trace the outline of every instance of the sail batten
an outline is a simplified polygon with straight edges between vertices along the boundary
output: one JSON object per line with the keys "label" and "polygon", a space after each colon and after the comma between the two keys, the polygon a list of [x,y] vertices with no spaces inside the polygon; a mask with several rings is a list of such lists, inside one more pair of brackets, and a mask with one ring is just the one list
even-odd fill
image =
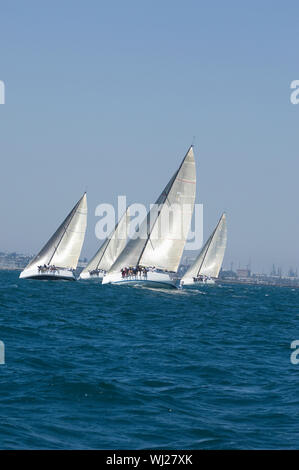
{"label": "sail batten", "polygon": [[46,244],[36,256],[30,262],[25,269],[31,268],[35,266],[51,264],[63,268],[76,269],[81,251],[86,231],[87,217],[87,203],[86,192],[71,211],[56,231]]}
{"label": "sail batten", "polygon": [[189,268],[181,280],[183,281],[190,278],[195,278],[201,275],[217,278],[219,274],[222,264],[226,247],[227,237],[226,214],[223,213],[215,229],[201,250],[195,261]]}
{"label": "sail batten", "polygon": [[[135,266],[139,265],[147,267],[152,266],[162,270],[176,272],[182,255],[191,222],[194,207],[196,184],[196,173],[193,147],[191,146],[183,159],[179,168],[174,174],[156,201],[139,227],[138,237],[130,239],[123,251],[111,268],[109,272],[115,272],[126,266]],[[165,221],[169,221],[169,224],[165,226]],[[172,224],[170,224],[170,219],[172,219]],[[167,211],[171,211],[170,215]]]}

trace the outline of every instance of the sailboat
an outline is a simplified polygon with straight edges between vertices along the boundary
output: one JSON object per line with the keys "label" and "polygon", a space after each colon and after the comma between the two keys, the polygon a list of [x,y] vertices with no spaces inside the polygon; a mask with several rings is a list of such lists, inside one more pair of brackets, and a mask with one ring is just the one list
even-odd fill
{"label": "sailboat", "polygon": [[202,284],[215,284],[215,278],[217,278],[222,265],[227,241],[227,235],[226,214],[223,213],[215,229],[201,250],[194,263],[189,268],[180,281],[180,287],[193,287]]}
{"label": "sailboat", "polygon": [[[191,146],[182,161],[180,166],[168,183],[150,210],[133,237],[131,237],[122,252],[103,279],[103,284],[111,284],[169,288],[176,288],[175,274],[178,268],[188,233],[194,208],[196,185],[196,173],[193,146]],[[171,211],[171,224],[163,224],[168,218]]]}
{"label": "sailboat", "polygon": [[130,220],[129,206],[110,235],[105,240],[97,252],[80,274],[80,279],[102,279],[106,273],[109,270],[124,248],[127,241],[128,228]]}
{"label": "sailboat", "polygon": [[83,195],[56,231],[39,253],[35,256],[21,273],[20,278],[47,280],[76,280],[73,272],[77,266],[85,235],[87,220],[87,202],[86,193]]}

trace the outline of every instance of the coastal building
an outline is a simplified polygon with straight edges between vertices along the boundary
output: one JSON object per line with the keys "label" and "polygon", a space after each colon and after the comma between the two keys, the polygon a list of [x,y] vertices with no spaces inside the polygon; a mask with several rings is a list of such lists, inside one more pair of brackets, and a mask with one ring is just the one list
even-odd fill
{"label": "coastal building", "polygon": [[251,271],[248,269],[237,269],[237,275],[238,279],[243,279],[250,278],[251,276]]}

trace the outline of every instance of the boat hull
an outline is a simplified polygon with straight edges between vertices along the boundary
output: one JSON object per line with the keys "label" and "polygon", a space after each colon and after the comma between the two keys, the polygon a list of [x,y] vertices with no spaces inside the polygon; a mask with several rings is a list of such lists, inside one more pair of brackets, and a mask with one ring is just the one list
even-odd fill
{"label": "boat hull", "polygon": [[121,273],[115,273],[107,274],[103,279],[102,284],[108,284],[128,286],[139,287],[175,289],[177,288],[176,284],[169,274],[165,273],[152,272],[148,272],[146,277],[137,275],[123,278]]}
{"label": "boat hull", "polygon": [[33,268],[22,271],[19,277],[21,279],[47,280],[59,280],[76,281],[76,279],[72,271],[65,269],[58,269],[54,271],[48,270],[43,272],[39,271],[37,267],[33,267]]}
{"label": "boat hull", "polygon": [[79,277],[80,280],[98,280],[102,281],[103,277],[104,277],[105,273],[101,272],[97,274],[91,274],[88,272],[82,272]]}
{"label": "boat hull", "polygon": [[180,287],[185,288],[197,288],[201,287],[205,285],[215,285],[215,280],[211,279],[207,279],[203,281],[194,281],[193,278],[188,279],[188,278],[183,281],[181,279],[180,283]]}

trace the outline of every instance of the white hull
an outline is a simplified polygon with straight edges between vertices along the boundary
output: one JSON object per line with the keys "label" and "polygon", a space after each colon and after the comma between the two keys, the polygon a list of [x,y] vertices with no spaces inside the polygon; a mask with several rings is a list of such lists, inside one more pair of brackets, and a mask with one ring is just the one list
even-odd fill
{"label": "white hull", "polygon": [[121,273],[111,273],[106,275],[103,279],[102,284],[125,285],[145,287],[154,288],[170,288],[172,289],[177,288],[175,282],[168,273],[152,272],[148,272],[146,277],[137,275],[135,277],[134,275],[123,278]]}
{"label": "white hull", "polygon": [[50,270],[41,271],[36,267],[32,267],[21,272],[19,278],[24,279],[50,280],[66,280],[75,281],[76,279],[72,271],[67,269],[59,268],[56,269],[58,270]]}
{"label": "white hull", "polygon": [[186,280],[185,278],[183,282],[181,279],[180,283],[180,287],[187,288],[193,288],[200,287],[204,285],[213,285],[215,284],[215,280],[211,279],[212,278],[201,281],[194,281],[194,279],[192,278],[187,278]]}
{"label": "white hull", "polygon": [[104,272],[100,272],[97,274],[91,274],[88,272],[82,272],[79,277],[79,279],[86,280],[102,280],[105,274]]}

